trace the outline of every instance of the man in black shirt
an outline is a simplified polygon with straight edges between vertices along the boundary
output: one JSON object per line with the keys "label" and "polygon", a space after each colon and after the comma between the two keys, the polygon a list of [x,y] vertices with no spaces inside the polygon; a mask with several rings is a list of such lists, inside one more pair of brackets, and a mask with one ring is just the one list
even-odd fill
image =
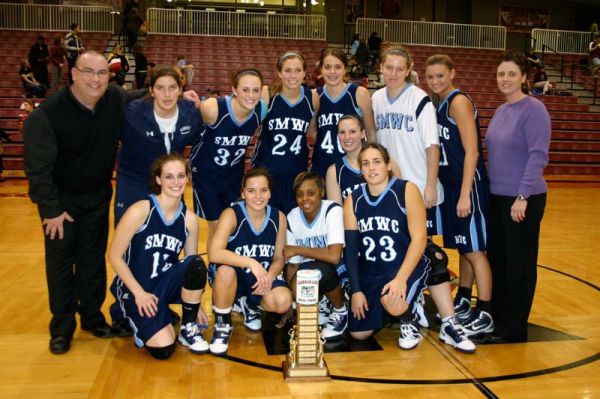
{"label": "man in black shirt", "polygon": [[128,101],[145,94],[146,90],[127,92],[114,85],[108,86],[109,74],[108,65],[104,57],[97,52],[89,51],[80,55],[73,69],[73,85],[64,88],[41,104],[24,123],[25,171],[29,180],[29,193],[33,202],[37,204],[45,235],[46,271],[52,319],[50,323],[50,352],[57,354],[67,352],[76,327],[75,312],[80,313],[82,329],[92,332],[97,337],[106,338],[114,336],[115,332],[106,322],[101,310],[106,294],[106,275],[105,254],[108,236],[109,205],[112,193],[111,180],[125,105]]}

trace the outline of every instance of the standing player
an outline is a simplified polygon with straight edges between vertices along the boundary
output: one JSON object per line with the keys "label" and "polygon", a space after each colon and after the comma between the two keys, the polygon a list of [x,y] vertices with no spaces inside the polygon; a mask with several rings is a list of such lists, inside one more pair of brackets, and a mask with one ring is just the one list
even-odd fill
{"label": "standing player", "polygon": [[266,106],[261,103],[260,99],[263,80],[261,73],[255,69],[248,68],[239,70],[234,75],[232,81],[232,95],[220,98],[210,98],[205,101],[198,100],[197,104],[206,125],[206,130],[200,143],[194,147],[190,156],[192,162],[195,213],[207,220],[209,229],[208,246],[221,212],[237,199],[244,170],[244,165],[247,149],[256,130],[264,117]]}
{"label": "standing player", "polygon": [[[438,173],[440,152],[435,108],[424,91],[411,83],[412,59],[410,53],[401,47],[391,47],[382,54],[381,63],[386,86],[374,93],[372,100],[377,130],[377,141],[388,149],[392,158],[397,162],[402,172],[403,178],[417,185],[423,197],[427,211],[427,229],[429,235],[441,234],[439,203],[443,203],[443,189],[437,177]],[[427,282],[429,290],[441,316],[442,322],[441,329],[454,329],[453,334],[459,334],[460,326],[452,321],[455,315],[449,282],[450,278],[447,268],[448,259],[445,253],[430,240],[425,250],[425,254],[431,261],[432,271]],[[418,313],[420,325],[429,325],[420,306],[416,306],[414,310]],[[419,332],[414,325],[415,335]]]}
{"label": "standing player", "polygon": [[[134,342],[139,347],[143,346],[156,359],[166,359],[173,355],[176,337],[168,307],[169,302],[181,300],[183,316],[178,341],[195,353],[208,352],[208,344],[202,336],[201,327],[209,321],[199,305],[206,281],[206,269],[203,262],[197,255],[198,223],[194,214],[186,209],[182,199],[189,177],[189,168],[185,158],[178,154],[167,154],[156,159],[152,166],[151,196],[147,199],[136,202],[126,212],[117,227],[109,253],[111,263],[117,275],[112,283],[111,290],[134,330]],[[177,260],[182,249],[187,257],[181,261]]]}
{"label": "standing player", "polygon": [[281,314],[287,313],[292,303],[292,295],[281,273],[284,267],[283,248],[285,244],[286,221],[284,213],[268,205],[272,189],[272,182],[267,170],[256,168],[248,171],[243,177],[241,194],[243,199],[224,211],[221,215],[208,252],[210,261],[218,264],[213,285],[213,310],[215,314],[214,330],[210,345],[210,352],[216,355],[223,355],[227,352],[229,339],[233,328],[231,317],[232,306],[237,292],[241,295],[246,327],[254,332],[260,330],[262,325],[260,309]]}
{"label": "standing player", "polygon": [[305,269],[318,270],[322,276],[319,282],[319,292],[326,295],[333,306],[333,310],[323,330],[323,337],[329,341],[341,339],[347,327],[348,314],[336,267],[340,261],[344,244],[343,219],[342,206],[332,201],[322,199],[325,189],[324,180],[314,172],[303,172],[297,176],[294,182],[294,191],[298,206],[291,211],[288,215],[287,245],[284,249],[284,255],[288,263],[286,271],[286,277],[294,291],[296,286],[296,271]]}
{"label": "standing player", "polygon": [[[350,333],[356,339],[365,339],[384,326],[386,315],[399,316],[402,321],[399,342],[400,348],[408,350],[416,347],[422,338],[410,322],[413,317],[411,310],[424,289],[430,269],[428,259],[423,256],[427,240],[423,200],[417,187],[412,183],[392,177],[390,157],[385,147],[371,142],[359,154],[362,174],[366,182],[348,196],[344,205],[344,223],[346,231],[346,247],[344,257],[350,274],[352,291],[350,326]],[[439,339],[463,352],[470,353],[475,352],[475,346],[466,337],[460,328],[448,328],[441,326]],[[447,324],[454,325],[457,321],[450,319]]]}
{"label": "standing player", "polygon": [[274,177],[274,185],[278,189],[272,193],[271,202],[273,206],[287,213],[296,206],[293,190],[293,182],[296,175],[308,169],[308,155],[307,132],[310,126],[315,124],[314,115],[318,105],[318,96],[303,84],[305,80],[307,66],[304,57],[299,53],[291,50],[282,55],[277,62],[277,68],[280,81],[273,86],[270,94],[267,87],[263,87],[263,98],[268,100],[268,112],[262,126],[260,136],[252,160],[253,166],[265,167]]}
{"label": "standing player", "polygon": [[328,48],[321,53],[320,61],[325,85],[315,89],[320,103],[317,115],[317,129],[316,138],[313,150],[311,170],[324,178],[328,167],[345,154],[337,136],[337,127],[339,119],[345,115],[357,115],[363,118],[366,129],[367,138],[370,142],[375,140],[375,127],[372,113],[370,96],[368,90],[353,83],[348,83],[347,72],[348,63],[346,54],[340,49]]}
{"label": "standing player", "polygon": [[149,192],[148,183],[151,164],[159,156],[173,152],[182,153],[186,146],[198,141],[202,132],[202,121],[192,102],[181,99],[182,88],[177,71],[172,68],[160,68],[153,73],[149,91],[151,98],[143,98],[128,104],[125,115],[125,123],[122,129],[120,138],[121,144],[117,158],[117,173],[114,212],[116,226],[124,213],[130,205],[146,197]]}
{"label": "standing player", "polygon": [[[456,313],[468,336],[474,336],[492,332],[494,328],[490,305],[492,285],[491,269],[485,252],[486,246],[486,223],[489,199],[489,184],[482,157],[481,138],[476,110],[470,98],[455,87],[453,83],[455,72],[452,61],[447,55],[437,55],[430,56],[426,62],[426,79],[431,91],[441,99],[437,112],[437,119],[441,146],[440,177],[444,190],[445,199],[441,207],[444,243],[445,248],[457,248],[459,252],[460,278],[461,282],[454,303]],[[471,312],[471,294],[474,275],[477,285],[478,300],[475,310]]]}

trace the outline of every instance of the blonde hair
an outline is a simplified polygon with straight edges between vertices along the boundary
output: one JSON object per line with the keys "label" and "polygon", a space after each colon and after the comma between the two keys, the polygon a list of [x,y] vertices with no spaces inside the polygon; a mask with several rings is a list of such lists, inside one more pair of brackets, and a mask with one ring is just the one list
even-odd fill
{"label": "blonde hair", "polygon": [[[388,56],[392,55],[396,56],[400,56],[406,59],[408,69],[412,69],[414,65],[413,59],[411,54],[403,47],[398,45],[396,46],[390,46],[382,53],[381,58],[381,64],[384,64]],[[412,75],[413,74],[408,74],[405,80],[408,83],[416,83]]]}

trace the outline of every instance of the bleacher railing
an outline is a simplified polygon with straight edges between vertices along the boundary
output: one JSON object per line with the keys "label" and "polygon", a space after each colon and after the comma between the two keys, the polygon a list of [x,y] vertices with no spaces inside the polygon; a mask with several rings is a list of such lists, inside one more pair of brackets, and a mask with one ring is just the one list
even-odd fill
{"label": "bleacher railing", "polygon": [[104,6],[78,6],[0,3],[0,29],[24,30],[47,31],[64,31],[68,30],[70,25],[75,22],[79,24],[81,31],[94,32],[114,32],[114,27],[113,8]]}
{"label": "bleacher railing", "polygon": [[533,29],[532,34],[532,38],[535,39],[535,51],[542,51],[542,47],[545,45],[555,49],[558,53],[565,54],[588,54],[589,50],[589,44],[591,40],[590,32],[556,30],[539,29]]}
{"label": "bleacher railing", "polygon": [[154,34],[185,35],[207,35],[245,37],[276,38],[303,39],[326,40],[326,17],[321,15],[273,14],[246,12],[213,11],[151,8],[147,12],[147,18],[149,22],[149,33]]}
{"label": "bleacher railing", "polygon": [[506,28],[498,26],[457,24],[435,22],[357,18],[356,31],[365,41],[373,32],[377,32],[384,42],[398,43],[410,45],[424,45],[483,49],[504,50],[506,43]]}

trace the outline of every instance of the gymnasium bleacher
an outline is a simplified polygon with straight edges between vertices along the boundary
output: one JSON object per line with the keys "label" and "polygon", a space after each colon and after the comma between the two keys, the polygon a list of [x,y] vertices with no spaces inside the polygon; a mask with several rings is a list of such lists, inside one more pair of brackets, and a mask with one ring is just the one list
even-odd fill
{"label": "gymnasium bleacher", "polygon": [[[218,90],[223,94],[230,93],[232,72],[241,67],[255,67],[263,72],[267,85],[277,80],[276,63],[279,56],[289,50],[297,50],[306,55],[309,73],[314,69],[321,49],[326,46],[325,41],[281,39],[244,38],[210,36],[148,35],[145,42],[147,59],[158,64],[173,64],[178,54],[184,54],[188,62],[196,66],[192,88],[202,95],[209,89]],[[588,181],[597,181],[600,176],[600,113],[591,111],[589,105],[579,102],[576,96],[555,96],[547,95],[537,97],[545,103],[551,115],[553,128],[549,164],[545,171],[549,178]],[[447,53],[453,58],[457,72],[455,83],[472,97],[478,107],[483,135],[496,108],[503,103],[503,96],[498,91],[495,80],[495,66],[499,51],[423,46],[407,46],[413,55],[416,69],[419,74],[422,88],[426,88],[423,64],[432,53]],[[18,108],[22,100],[23,90],[18,76],[19,60],[25,57],[39,32],[14,31],[2,30],[0,34],[0,47],[5,55],[0,62],[0,71],[5,77],[0,84],[0,126],[11,135],[13,142],[4,145],[4,168],[16,176],[23,176],[23,151],[22,136],[19,131]],[[110,33],[85,33],[81,34],[86,48],[104,52],[110,38]],[[47,44],[51,44],[54,37],[65,32],[42,32]]]}

